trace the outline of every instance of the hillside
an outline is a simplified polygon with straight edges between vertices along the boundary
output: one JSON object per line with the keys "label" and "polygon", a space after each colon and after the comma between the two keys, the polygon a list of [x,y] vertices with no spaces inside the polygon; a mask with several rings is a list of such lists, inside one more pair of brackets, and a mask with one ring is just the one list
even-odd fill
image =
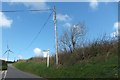
{"label": "hillside", "polygon": [[62,66],[60,65],[56,67],[57,66],[50,65],[50,67],[48,68],[46,67],[46,63],[42,63],[26,62],[19,62],[14,64],[14,66],[21,70],[35,74],[46,78],[64,78],[68,77],[71,78],[69,77],[74,78],[117,78],[118,76],[118,59],[117,55],[112,55],[106,60],[99,60],[104,56],[95,57],[97,58],[92,58],[88,60],[84,60],[72,66]]}

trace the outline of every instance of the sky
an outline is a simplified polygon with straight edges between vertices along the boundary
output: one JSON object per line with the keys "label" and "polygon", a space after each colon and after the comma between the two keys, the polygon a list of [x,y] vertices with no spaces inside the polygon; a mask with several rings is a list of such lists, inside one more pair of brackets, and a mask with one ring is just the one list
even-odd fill
{"label": "sky", "polygon": [[[54,27],[53,16],[53,12],[52,14],[47,22],[46,26],[44,27],[39,35],[34,42],[30,45],[31,42],[36,35],[44,24],[48,18],[52,11],[50,9],[49,11],[31,12],[8,12],[0,12],[0,36],[1,34],[0,40],[0,44],[2,44],[0,47],[0,48],[2,51],[0,53],[4,53],[7,49],[7,44],[9,47],[14,53],[10,53],[9,58],[9,60],[20,59],[27,59],[36,56],[46,56],[46,53],[42,51],[45,50],[50,50],[50,55],[54,55],[55,53]],[[40,9],[44,10],[45,9],[49,9],[53,8],[54,4],[56,6],[57,26],[58,35],[59,37],[61,36],[63,31],[68,29],[74,24],[76,24],[80,22],[84,22],[87,29],[87,31],[86,38],[92,40],[96,39],[97,38],[101,35],[106,34],[112,37],[118,34],[118,31],[117,31],[120,26],[117,24],[120,24],[118,21],[118,3],[116,2],[97,2],[97,0],[93,0],[89,2],[44,2],[40,3],[20,2],[15,2],[17,3],[11,2],[3,2],[2,5],[2,10],[17,10]],[[3,59],[6,59],[7,55],[5,55],[7,54],[3,55]]]}

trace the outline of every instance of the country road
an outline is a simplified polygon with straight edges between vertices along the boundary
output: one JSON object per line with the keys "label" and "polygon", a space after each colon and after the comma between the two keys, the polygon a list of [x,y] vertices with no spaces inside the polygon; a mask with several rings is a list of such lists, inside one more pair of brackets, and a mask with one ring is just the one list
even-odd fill
{"label": "country road", "polygon": [[24,80],[28,78],[29,79],[33,79],[37,80],[35,79],[39,80],[43,80],[43,78],[41,78],[38,76],[25,72],[19,70],[12,66],[12,64],[8,64],[8,70],[6,72],[5,70],[3,74],[2,75],[4,79],[5,77],[5,80],[14,79],[18,79],[16,78],[20,79],[24,79]]}

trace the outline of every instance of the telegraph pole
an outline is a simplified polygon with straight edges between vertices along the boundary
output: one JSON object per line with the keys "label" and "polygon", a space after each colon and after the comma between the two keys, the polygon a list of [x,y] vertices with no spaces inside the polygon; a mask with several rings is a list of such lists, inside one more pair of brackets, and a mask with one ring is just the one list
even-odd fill
{"label": "telegraph pole", "polygon": [[55,36],[55,40],[56,52],[56,65],[58,65],[58,37],[56,24],[56,8],[55,5],[53,11],[54,9],[54,24]]}

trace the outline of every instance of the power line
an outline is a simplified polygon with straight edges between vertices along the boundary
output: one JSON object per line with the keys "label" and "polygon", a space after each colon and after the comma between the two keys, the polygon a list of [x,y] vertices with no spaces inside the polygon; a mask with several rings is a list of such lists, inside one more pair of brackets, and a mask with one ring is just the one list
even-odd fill
{"label": "power line", "polygon": [[33,9],[31,10],[1,10],[0,12],[24,12],[29,11],[27,12],[32,11],[37,11],[35,12],[44,11],[49,11],[54,9],[39,9],[37,10]]}
{"label": "power line", "polygon": [[0,11],[1,12],[25,12],[29,11],[27,12],[32,11],[30,12],[34,11],[33,12],[37,11],[35,12],[44,11],[52,11],[48,17],[46,21],[43,25],[40,30],[37,34],[33,39],[27,48],[28,49],[37,38],[41,32],[43,28],[44,28],[47,23],[53,12],[53,9],[39,9],[37,10],[34,9],[30,10],[4,10]]}
{"label": "power line", "polygon": [[28,49],[33,43],[37,38],[41,32],[42,30],[46,25],[51,16],[53,12],[53,10],[48,17],[46,21],[43,25],[40,30],[33,39],[27,48]]}

